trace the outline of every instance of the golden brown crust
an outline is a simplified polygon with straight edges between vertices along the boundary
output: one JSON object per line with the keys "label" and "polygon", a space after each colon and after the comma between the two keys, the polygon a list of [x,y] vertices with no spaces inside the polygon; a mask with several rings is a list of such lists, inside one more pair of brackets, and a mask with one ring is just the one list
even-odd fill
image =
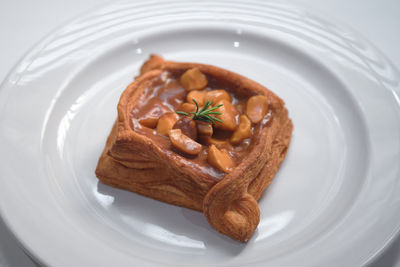
{"label": "golden brown crust", "polygon": [[291,137],[292,125],[285,108],[284,113],[274,116],[274,120],[270,128],[261,134],[264,134],[265,145],[258,144],[246,160],[241,164],[231,173],[226,176],[209,191],[206,196],[203,203],[203,212],[211,225],[220,232],[243,242],[247,242],[252,235],[258,224],[260,213],[257,202],[265,188],[270,184],[281,162],[285,158]]}
{"label": "golden brown crust", "polygon": [[[96,170],[97,177],[106,184],[131,191],[165,202],[202,211],[211,225],[220,232],[238,240],[245,242],[249,240],[259,222],[260,213],[257,201],[264,190],[272,180],[281,162],[285,157],[291,136],[292,124],[282,100],[273,93],[259,84],[240,75],[214,66],[194,63],[181,63],[166,61],[159,56],[153,55],[141,68],[141,75],[123,92],[118,105],[118,117],[108,138]],[[140,96],[151,80],[159,75],[163,70],[183,72],[187,68],[198,67],[201,72],[227,82],[234,94],[248,96],[261,94],[269,97],[273,113],[272,121],[269,126],[263,129],[253,149],[245,159],[220,181],[215,180],[185,164],[173,153],[166,153],[150,139],[132,130],[130,112]]]}

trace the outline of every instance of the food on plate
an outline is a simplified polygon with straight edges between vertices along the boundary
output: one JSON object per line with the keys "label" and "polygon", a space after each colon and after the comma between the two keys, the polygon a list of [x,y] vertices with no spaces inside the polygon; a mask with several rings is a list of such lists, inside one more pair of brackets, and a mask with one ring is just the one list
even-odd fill
{"label": "food on plate", "polygon": [[204,64],[167,61],[156,55],[152,55],[141,67],[140,75],[129,85],[123,93],[118,104],[118,115],[99,160],[96,170],[97,177],[105,184],[124,189],[155,199],[172,204],[189,208],[203,212],[211,226],[220,232],[242,242],[248,242],[259,222],[260,214],[257,201],[274,176],[288,149],[292,131],[292,123],[282,100],[262,85],[240,75],[218,67]]}

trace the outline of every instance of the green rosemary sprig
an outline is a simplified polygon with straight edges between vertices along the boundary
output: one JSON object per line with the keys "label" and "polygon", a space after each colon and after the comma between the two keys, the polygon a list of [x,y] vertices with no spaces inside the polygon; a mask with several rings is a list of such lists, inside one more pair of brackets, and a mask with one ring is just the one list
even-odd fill
{"label": "green rosemary sprig", "polygon": [[190,112],[190,114],[189,113],[181,111],[176,111],[177,114],[188,116],[193,113],[193,115],[192,119],[206,122],[210,123],[215,124],[215,120],[222,123],[223,121],[211,115],[221,115],[221,113],[216,111],[212,111],[222,106],[224,105],[222,104],[218,105],[214,107],[208,108],[212,105],[212,101],[207,101],[200,111],[199,106],[195,99],[192,99],[196,106],[196,111],[194,112]]}

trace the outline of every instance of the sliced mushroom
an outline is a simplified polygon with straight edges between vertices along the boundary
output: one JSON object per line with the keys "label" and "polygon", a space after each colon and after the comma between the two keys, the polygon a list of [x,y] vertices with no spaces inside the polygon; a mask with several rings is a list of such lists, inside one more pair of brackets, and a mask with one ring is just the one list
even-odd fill
{"label": "sliced mushroom", "polygon": [[246,109],[246,114],[252,123],[259,123],[264,117],[267,114],[268,110],[268,97],[263,95],[256,95],[258,96],[253,96],[248,99]]}
{"label": "sliced mushroom", "polygon": [[158,99],[151,99],[149,102],[149,109],[146,109],[146,114],[138,119],[139,123],[144,126],[150,128],[154,128],[157,126],[158,120],[163,114],[170,111],[170,109],[162,103],[162,101]]}
{"label": "sliced mushroom", "polygon": [[208,81],[205,75],[197,68],[192,68],[183,73],[180,78],[180,82],[185,89],[189,91],[195,90],[199,90],[203,89],[207,86],[208,82]]}
{"label": "sliced mushroom", "polygon": [[211,124],[210,123],[197,120],[196,121],[198,137],[198,141],[203,144],[207,144],[206,145],[210,144],[209,140],[211,137],[213,133],[213,128]]}
{"label": "sliced mushroom", "polygon": [[173,146],[182,152],[183,152],[190,155],[196,155],[200,153],[202,148],[202,145],[185,135],[184,135],[180,129],[173,129],[169,131],[169,137],[171,142]]}
{"label": "sliced mushroom", "polygon": [[198,139],[197,138],[197,128],[196,124],[190,117],[184,116],[180,116],[179,120],[174,124],[173,129],[180,129],[184,135],[185,135],[194,140]]}
{"label": "sliced mushroom", "polygon": [[238,113],[235,107],[228,101],[224,99],[223,99],[219,101],[214,105],[218,105],[222,104],[223,105],[214,111],[216,111],[221,113],[221,115],[215,115],[215,117],[221,120],[223,121],[221,122],[216,122],[216,123],[215,127],[224,130],[230,131],[234,131],[237,127],[236,116],[238,116]]}
{"label": "sliced mushroom", "polygon": [[240,122],[237,128],[230,138],[230,142],[233,144],[238,144],[243,140],[250,137],[251,135],[251,122],[246,115],[241,115],[240,118]]}
{"label": "sliced mushroom", "polygon": [[231,102],[232,100],[232,99],[228,92],[222,89],[217,89],[219,90],[213,90],[206,92],[204,102],[209,101],[215,103],[216,103],[219,101],[224,99],[225,100]]}
{"label": "sliced mushroom", "polygon": [[203,106],[205,102],[204,100],[205,96],[205,91],[202,91],[195,90],[191,91],[187,94],[186,99],[187,102],[192,104],[193,103],[193,99],[197,102],[199,106]]}
{"label": "sliced mushroom", "polygon": [[139,120],[139,123],[144,126],[150,128],[154,128],[156,127],[158,122],[158,118],[156,117],[152,117],[153,116],[149,117],[146,117]]}
{"label": "sliced mushroom", "polygon": [[179,111],[183,111],[187,113],[194,112],[196,111],[196,107],[195,104],[188,103],[184,103],[176,110]]}
{"label": "sliced mushroom", "polygon": [[206,136],[211,137],[213,133],[213,128],[211,124],[207,122],[201,121],[196,121],[197,128],[198,134],[202,136]]}
{"label": "sliced mushroom", "polygon": [[211,165],[219,170],[224,172],[227,173],[231,172],[234,166],[234,161],[226,150],[219,150],[215,145],[211,145],[209,149],[208,154],[207,160]]}
{"label": "sliced mushroom", "polygon": [[168,135],[168,133],[172,128],[176,122],[179,118],[178,114],[177,114],[173,112],[168,112],[166,113],[160,117],[158,121],[156,130],[158,134],[164,135]]}

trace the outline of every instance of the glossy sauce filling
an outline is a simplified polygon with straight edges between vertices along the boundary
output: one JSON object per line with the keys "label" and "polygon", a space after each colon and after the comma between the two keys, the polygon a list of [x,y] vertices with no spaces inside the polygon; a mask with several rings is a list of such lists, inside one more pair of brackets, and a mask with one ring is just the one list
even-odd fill
{"label": "glossy sauce filling", "polygon": [[[168,112],[175,112],[187,101],[186,97],[189,92],[181,85],[179,78],[181,73],[174,74],[165,70],[160,76],[152,80],[131,112],[132,126],[133,130],[151,139],[167,154],[198,171],[217,179],[221,179],[226,173],[211,165],[207,160],[210,144],[199,142],[202,146],[201,152],[196,155],[189,155],[181,151],[172,145],[170,139],[167,135],[159,134],[153,126],[144,126],[142,122],[154,118],[159,118],[164,114]],[[271,117],[271,109],[267,109],[269,110],[260,123],[255,124],[251,123],[251,136],[243,140],[238,144],[231,144],[229,140],[234,132],[214,128],[212,137],[214,146],[219,149],[228,152],[234,163],[234,166],[238,166],[248,155],[256,143],[256,141],[263,127],[268,127]],[[229,89],[229,85],[207,76],[208,82],[207,86],[201,90],[209,91],[219,89],[224,89],[229,93],[232,99],[232,103],[238,112],[235,118],[237,126],[239,123],[239,116],[245,113],[248,97],[240,97],[232,93]]]}

